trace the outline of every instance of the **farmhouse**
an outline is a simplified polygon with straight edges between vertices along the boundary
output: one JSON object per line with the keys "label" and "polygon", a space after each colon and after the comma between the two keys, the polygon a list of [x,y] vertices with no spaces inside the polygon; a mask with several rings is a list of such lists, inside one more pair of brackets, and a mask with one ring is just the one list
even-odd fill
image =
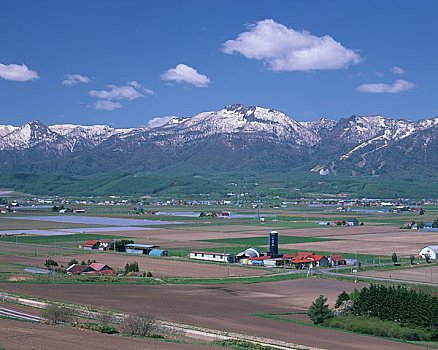
{"label": "farmhouse", "polygon": [[430,245],[432,246],[427,246],[420,250],[419,255],[423,257],[424,258],[426,258],[426,256],[429,256],[429,258],[434,260],[438,258],[438,245]]}
{"label": "farmhouse", "polygon": [[114,272],[112,268],[106,264],[97,263],[93,263],[89,265],[73,264],[66,269],[66,273],[70,275],[104,275],[113,274]]}
{"label": "farmhouse", "polygon": [[330,257],[328,257],[330,265],[331,266],[339,266],[346,265],[346,261],[344,257],[340,255],[334,255]]}
{"label": "farmhouse", "polygon": [[66,273],[70,275],[79,275],[85,272],[87,272],[92,271],[92,270],[89,265],[73,264],[66,269]]}
{"label": "farmhouse", "polygon": [[99,248],[101,242],[98,240],[88,240],[82,247],[83,249],[90,250],[94,250]]}
{"label": "farmhouse", "polygon": [[83,249],[90,250],[102,250],[104,251],[109,250],[110,246],[111,245],[113,241],[111,240],[105,239],[103,240],[90,240],[85,243],[82,247]]}
{"label": "farmhouse", "polygon": [[103,275],[113,274],[114,272],[112,268],[106,264],[98,263],[93,263],[88,266],[93,270],[91,271],[85,272],[84,274]]}
{"label": "farmhouse", "polygon": [[290,264],[294,265],[298,269],[304,268],[323,267],[329,267],[329,261],[327,257],[313,253],[305,252],[298,252],[297,254],[290,256],[291,255],[283,256],[289,260]]}
{"label": "farmhouse", "polygon": [[192,259],[203,260],[212,261],[223,262],[227,262],[231,263],[235,262],[235,256],[230,254],[224,253],[213,252],[195,251],[191,251],[189,257]]}
{"label": "farmhouse", "polygon": [[99,250],[106,251],[110,249],[110,246],[113,242],[113,240],[105,239],[100,241],[100,244],[98,248]]}

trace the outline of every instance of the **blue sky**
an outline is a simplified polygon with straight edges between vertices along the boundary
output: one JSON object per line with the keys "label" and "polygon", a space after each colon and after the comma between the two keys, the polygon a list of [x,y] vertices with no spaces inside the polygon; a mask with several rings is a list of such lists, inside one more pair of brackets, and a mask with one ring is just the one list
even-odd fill
{"label": "blue sky", "polygon": [[356,114],[362,115],[375,114],[412,120],[438,116],[438,47],[436,43],[438,34],[438,2],[433,0],[282,1],[236,0],[206,1],[199,0],[121,1],[102,0],[86,1],[40,1],[0,0],[0,124],[18,125],[37,119],[45,123],[108,124],[117,127],[145,126],[154,117],[174,115],[188,117],[203,111],[216,110],[233,103],[263,106],[280,110],[297,120],[313,120],[323,117],[337,119]]}

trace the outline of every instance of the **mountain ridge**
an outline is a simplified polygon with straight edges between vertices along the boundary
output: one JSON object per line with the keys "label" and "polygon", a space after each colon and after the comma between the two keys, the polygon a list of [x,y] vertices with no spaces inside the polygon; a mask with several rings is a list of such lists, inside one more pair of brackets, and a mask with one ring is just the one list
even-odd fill
{"label": "mountain ridge", "polygon": [[299,122],[282,112],[268,108],[235,104],[216,111],[200,113],[190,118],[168,117],[163,123],[148,127],[118,129],[105,125],[88,125],[58,124],[47,126],[38,121],[27,123],[21,126],[0,125],[0,159],[3,173],[20,170],[41,173],[90,174],[122,169],[132,172],[156,171],[171,166],[177,169],[179,164],[188,164],[207,170],[263,170],[282,171],[305,167],[309,170],[316,168],[326,168],[331,170],[331,174],[358,175],[379,175],[396,172],[417,163],[417,172],[422,172],[424,167],[437,173],[438,136],[438,117],[413,121],[383,117],[379,115],[369,116],[353,116],[335,121],[323,118],[308,122]]}

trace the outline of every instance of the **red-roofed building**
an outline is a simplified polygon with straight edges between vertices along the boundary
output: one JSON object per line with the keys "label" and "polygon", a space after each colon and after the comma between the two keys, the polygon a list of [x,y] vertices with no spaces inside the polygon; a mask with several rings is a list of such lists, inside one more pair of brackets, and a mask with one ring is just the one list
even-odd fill
{"label": "red-roofed building", "polygon": [[84,250],[85,249],[90,250],[99,249],[99,247],[101,243],[99,240],[89,240],[82,246]]}
{"label": "red-roofed building", "polygon": [[78,275],[83,273],[86,272],[92,271],[92,269],[89,265],[73,264],[66,269],[66,273],[70,275]]}
{"label": "red-roofed building", "polygon": [[98,263],[93,263],[88,266],[93,270],[91,271],[86,272],[82,273],[85,274],[90,275],[88,274],[97,275],[105,275],[112,274],[114,273],[113,269],[106,264]]}
{"label": "red-roofed building", "polygon": [[100,244],[98,248],[100,250],[101,250],[105,251],[110,249],[110,246],[113,242],[113,240],[107,239],[102,239],[104,240],[100,240]]}
{"label": "red-roofed building", "polygon": [[287,257],[287,258],[293,266],[294,264],[297,269],[298,269],[314,267],[328,267],[329,265],[329,260],[325,256],[314,254],[316,253],[308,252],[298,252],[298,253],[291,257]]}
{"label": "red-roofed building", "polygon": [[331,266],[341,266],[346,265],[346,261],[344,257],[340,255],[334,255],[330,257],[329,256],[329,261],[331,264]]}
{"label": "red-roofed building", "polygon": [[69,267],[66,269],[66,273],[70,275],[105,275],[112,274],[114,273],[113,269],[106,264],[94,263],[88,265],[74,264]]}

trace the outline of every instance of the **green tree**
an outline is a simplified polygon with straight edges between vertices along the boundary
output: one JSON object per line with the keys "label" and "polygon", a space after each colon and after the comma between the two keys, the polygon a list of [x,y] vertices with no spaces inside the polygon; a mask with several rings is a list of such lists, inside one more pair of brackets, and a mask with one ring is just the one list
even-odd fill
{"label": "green tree", "polygon": [[393,253],[391,258],[394,264],[396,264],[398,260],[398,257],[396,253],[395,252]]}
{"label": "green tree", "polygon": [[425,213],[424,209],[422,208],[420,208],[419,215],[424,215]]}
{"label": "green tree", "polygon": [[410,257],[410,264],[413,265],[415,258],[414,254],[413,256],[412,254]]}
{"label": "green tree", "polygon": [[58,265],[58,263],[54,260],[52,258],[48,258],[48,260],[47,258],[44,265],[49,268],[52,267],[57,267]]}
{"label": "green tree", "polygon": [[438,218],[436,218],[433,222],[432,224],[432,228],[438,228]]}
{"label": "green tree", "polygon": [[130,272],[139,272],[139,267],[138,262],[134,261],[134,262],[130,264],[128,262],[125,266],[125,274],[126,274]]}
{"label": "green tree", "polygon": [[72,259],[68,262],[68,266],[70,266],[74,264],[78,264],[78,261],[77,260],[73,258],[74,259]]}
{"label": "green tree", "polygon": [[[115,250],[119,252],[125,252],[125,245],[134,243],[134,241],[132,240],[128,240],[125,239],[121,240],[117,240],[115,244],[116,249]],[[110,249],[112,249],[111,247]]]}
{"label": "green tree", "polygon": [[424,256],[427,264],[428,263],[430,262],[430,255],[429,254],[425,254]]}
{"label": "green tree", "polygon": [[316,324],[321,324],[326,320],[335,316],[333,313],[329,308],[328,304],[326,304],[327,300],[323,295],[320,295],[312,304],[309,308],[307,313],[311,320]]}
{"label": "green tree", "polygon": [[337,308],[341,306],[344,301],[350,300],[350,295],[344,291],[338,295],[335,305],[335,308]]}

